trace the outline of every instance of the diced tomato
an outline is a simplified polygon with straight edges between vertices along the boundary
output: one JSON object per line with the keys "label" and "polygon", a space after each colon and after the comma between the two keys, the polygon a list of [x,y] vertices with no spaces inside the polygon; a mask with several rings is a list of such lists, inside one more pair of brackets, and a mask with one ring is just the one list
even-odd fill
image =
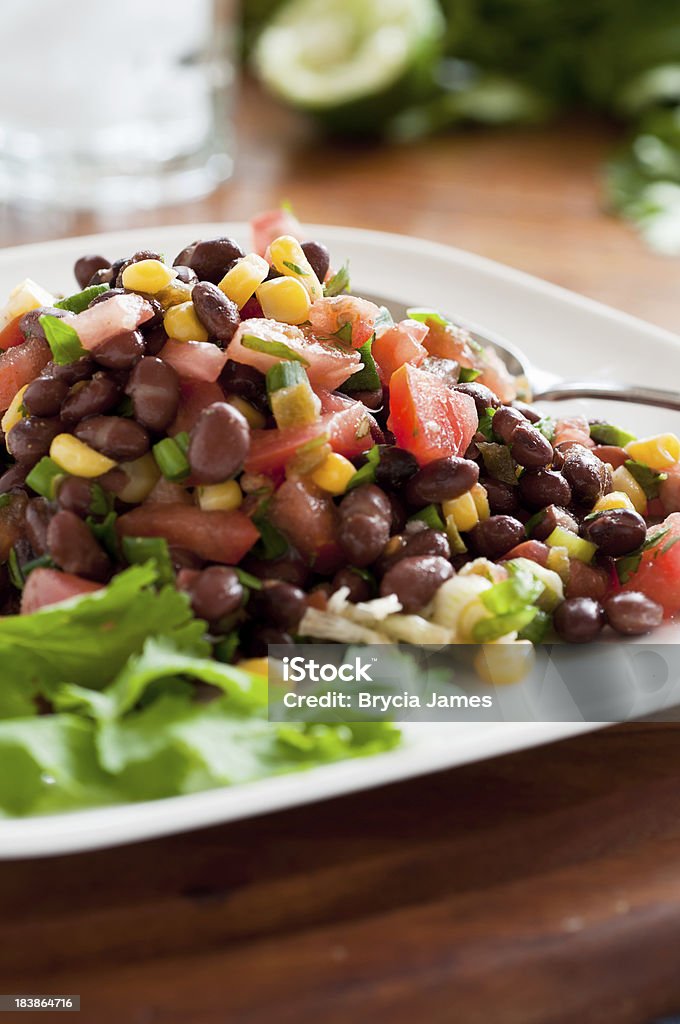
{"label": "diced tomato", "polygon": [[306,481],[289,479],[285,481],[275,493],[270,510],[270,517],[275,526],[283,533],[294,547],[320,572],[327,573],[332,572],[342,564],[343,556],[337,541],[337,509],[330,496]]}
{"label": "diced tomato", "polygon": [[641,591],[664,608],[666,618],[680,612],[680,512],[675,512],[668,516],[664,523],[651,527],[648,532],[648,538],[667,530],[658,543],[642,554],[640,565],[623,586],[623,590]]}
{"label": "diced tomato", "polygon": [[207,561],[236,565],[258,539],[260,533],[250,519],[239,511],[204,511],[196,506],[190,506],[179,503],[150,503],[138,507],[120,517],[117,522],[117,529],[122,536],[164,537],[170,545],[190,550]]}
{"label": "diced tomato", "polygon": [[627,453],[620,447],[613,445],[596,445],[593,449],[593,453],[603,462],[610,465],[614,470],[623,465],[629,457]]}
{"label": "diced tomato", "polygon": [[178,412],[174,422],[168,430],[169,436],[174,436],[178,433],[191,430],[203,410],[214,403],[224,401],[224,394],[218,383],[189,380],[182,380],[180,388],[181,394]]}
{"label": "diced tomato", "polygon": [[18,316],[10,321],[0,332],[0,349],[6,350],[24,343],[26,339],[19,327],[22,316]]}
{"label": "diced tomato", "polygon": [[605,568],[586,564],[578,559],[570,559],[569,568],[569,576],[565,589],[565,597],[569,598],[584,597],[590,597],[596,600],[603,600],[610,588],[610,579],[609,574]]}
{"label": "diced tomato", "polygon": [[220,375],[228,359],[227,353],[216,345],[209,342],[190,341],[180,342],[173,339],[168,339],[158,356],[173,367],[182,379],[214,383]]}
{"label": "diced tomato", "polygon": [[51,351],[47,343],[41,338],[35,337],[30,339],[23,344],[7,350],[0,358],[0,412],[4,412],[9,406],[16,393],[25,385],[35,379],[51,358]]}
{"label": "diced tomato", "polygon": [[334,451],[349,458],[369,449],[373,444],[370,429],[370,420],[366,410],[360,403],[345,399],[338,411],[325,412],[316,423],[297,428],[258,430],[251,431],[250,451],[245,463],[246,472],[273,474],[282,469],[295,455],[298,448],[322,435],[327,434],[329,443]]}
{"label": "diced tomato", "polygon": [[388,382],[393,372],[406,363],[419,367],[424,361],[428,354],[423,342],[428,333],[427,325],[414,320],[407,319],[390,328],[374,340],[372,347],[372,354],[378,366],[381,378],[384,382]]}
{"label": "diced tomato", "polygon": [[309,316],[313,331],[327,335],[334,335],[349,323],[351,330],[351,344],[353,348],[358,349],[373,336],[376,321],[380,313],[380,307],[369,300],[357,296],[347,295],[340,295],[331,297],[323,297],[313,303]]}
{"label": "diced tomato", "polygon": [[115,295],[103,302],[95,304],[77,315],[64,318],[76,331],[84,348],[92,351],[108,340],[120,334],[132,331],[153,317],[154,312],[149,302],[140,295],[132,292]]}
{"label": "diced tomato", "polygon": [[552,445],[556,446],[561,443],[572,442],[577,443],[590,448],[594,447],[594,442],[590,436],[590,427],[587,419],[584,415],[575,414],[575,415],[558,420],[555,427],[555,431]]}
{"label": "diced tomato", "polygon": [[266,343],[282,344],[303,358],[307,364],[306,368],[309,379],[313,386],[334,390],[342,384],[363,365],[358,353],[318,339],[312,334],[305,335],[298,327],[282,324],[272,320],[258,318],[243,321],[227,349],[228,357],[238,362],[252,366],[264,373],[283,358],[243,346],[242,339],[247,335],[252,335]]}
{"label": "diced tomato", "polygon": [[680,512],[680,463],[666,470],[667,476],[667,480],[661,484],[659,495],[664,509],[666,513]]}
{"label": "diced tomato", "polygon": [[47,606],[53,605],[78,596],[90,594],[103,589],[101,585],[74,575],[47,568],[36,568],[29,574],[22,594],[21,607],[21,614],[29,614]]}
{"label": "diced tomato", "polygon": [[468,331],[452,324],[442,324],[434,320],[427,320],[429,331],[424,343],[426,348],[430,355],[445,359],[453,360],[465,367],[472,368],[475,362],[475,353],[472,346],[472,340]]}
{"label": "diced tomato", "polygon": [[549,549],[547,545],[539,541],[533,540],[528,540],[518,544],[514,547],[503,557],[503,561],[521,557],[535,562],[540,565],[545,567],[548,561]]}
{"label": "diced tomato", "polygon": [[405,363],[390,379],[390,414],[387,427],[394,433],[398,445],[410,451],[422,465],[441,457],[464,454],[477,430],[478,418],[474,401],[467,395],[453,391],[434,375]]}
{"label": "diced tomato", "polygon": [[263,257],[272,241],[284,235],[290,235],[302,241],[304,237],[301,225],[297,218],[288,210],[281,208],[267,211],[253,218],[251,223],[254,251]]}

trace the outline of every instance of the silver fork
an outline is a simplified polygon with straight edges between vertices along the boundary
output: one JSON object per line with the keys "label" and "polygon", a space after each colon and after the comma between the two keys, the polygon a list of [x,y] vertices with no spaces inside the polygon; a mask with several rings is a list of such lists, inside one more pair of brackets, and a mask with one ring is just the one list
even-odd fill
{"label": "silver fork", "polygon": [[[521,351],[498,335],[456,317],[453,323],[468,331],[473,339],[480,345],[494,349],[512,375],[526,380],[531,400],[536,401],[543,400],[558,401],[575,398],[598,398],[652,406],[680,411],[680,393],[662,389],[616,381],[601,382],[567,381],[534,366]],[[364,296],[379,305],[387,307],[396,321],[406,318],[408,307],[398,302],[370,295]]]}

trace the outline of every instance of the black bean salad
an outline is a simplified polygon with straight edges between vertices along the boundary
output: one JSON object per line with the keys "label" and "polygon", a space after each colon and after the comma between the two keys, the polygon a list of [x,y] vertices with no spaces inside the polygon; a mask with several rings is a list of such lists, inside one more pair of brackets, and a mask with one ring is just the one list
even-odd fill
{"label": "black bean salad", "polygon": [[162,581],[185,594],[218,662],[254,666],[272,643],[287,644],[299,638],[373,642],[535,644],[553,638],[580,644],[612,633],[628,637],[647,633],[680,610],[680,439],[669,432],[641,439],[604,420],[546,416],[518,397],[518,385],[495,354],[435,310],[416,308],[396,324],[387,309],[350,293],[349,269],[333,267],[326,246],[307,237],[290,211],[275,211],[254,219],[252,252],[226,237],[196,240],[170,262],[146,249],[111,261],[101,255],[84,255],[74,266],[79,291],[60,299],[27,280],[8,297],[0,339],[0,391],[4,470],[0,480],[0,590],[3,616],[28,615],[100,591],[132,567],[152,563]]}

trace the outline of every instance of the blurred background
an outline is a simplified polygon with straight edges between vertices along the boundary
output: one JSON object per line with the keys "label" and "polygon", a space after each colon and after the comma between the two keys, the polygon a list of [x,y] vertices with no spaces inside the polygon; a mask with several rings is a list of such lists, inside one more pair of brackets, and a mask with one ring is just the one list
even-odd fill
{"label": "blurred background", "polygon": [[290,200],[303,220],[390,229],[450,242],[513,264],[677,329],[677,257],[680,253],[680,10],[677,0],[309,0],[192,0],[191,11],[177,0],[119,0],[115,18],[87,0],[4,0],[4,57],[0,70],[0,239],[3,245],[130,226],[249,218],[257,209]]}

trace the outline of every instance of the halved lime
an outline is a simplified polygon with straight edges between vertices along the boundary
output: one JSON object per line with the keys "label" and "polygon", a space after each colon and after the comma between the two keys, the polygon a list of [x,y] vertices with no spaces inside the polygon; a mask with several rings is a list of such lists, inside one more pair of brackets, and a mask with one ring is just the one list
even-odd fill
{"label": "halved lime", "polygon": [[333,122],[357,129],[370,126],[376,117],[386,117],[399,108],[399,103],[418,98],[432,79],[432,71],[437,62],[444,33],[443,16],[436,0],[289,0],[259,37],[254,53],[255,69],[267,86],[289,103],[316,113]]}

